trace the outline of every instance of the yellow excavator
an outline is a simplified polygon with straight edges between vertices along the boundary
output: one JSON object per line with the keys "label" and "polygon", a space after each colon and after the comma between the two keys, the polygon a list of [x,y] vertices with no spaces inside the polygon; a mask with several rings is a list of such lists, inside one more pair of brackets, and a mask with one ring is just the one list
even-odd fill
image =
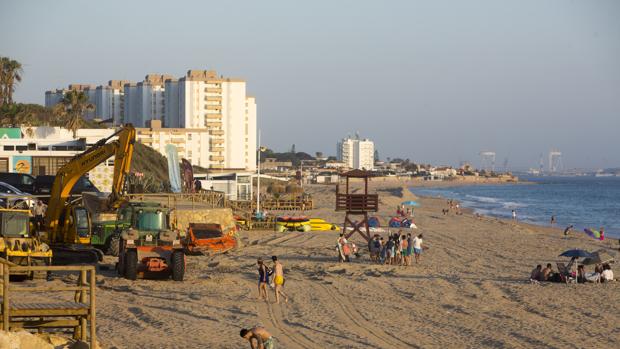
{"label": "yellow excavator", "polygon": [[45,218],[45,232],[40,236],[42,241],[47,243],[51,247],[53,254],[52,263],[56,265],[83,263],[94,264],[102,259],[104,253],[90,245],[91,235],[91,225],[90,216],[86,208],[80,204],[80,200],[71,200],[70,191],[79,179],[98,165],[114,155],[114,173],[112,185],[112,191],[105,204],[107,210],[111,211],[117,209],[122,202],[122,194],[125,178],[129,172],[136,135],[135,129],[131,124],[127,124],[108,137],[99,141],[85,152],[77,155],[69,162],[58,170],[50,194],[50,198]]}

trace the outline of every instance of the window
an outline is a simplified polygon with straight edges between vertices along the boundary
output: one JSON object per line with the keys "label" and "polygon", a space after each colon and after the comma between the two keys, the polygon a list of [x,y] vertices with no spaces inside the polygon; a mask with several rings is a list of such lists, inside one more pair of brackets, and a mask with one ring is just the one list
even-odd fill
{"label": "window", "polygon": [[190,133],[188,133],[188,138],[186,139],[191,140],[192,140],[192,134]]}
{"label": "window", "polygon": [[28,146],[21,146],[19,145],[15,147],[17,151],[24,151],[28,150]]}
{"label": "window", "polygon": [[14,151],[15,149],[15,147],[13,146],[9,146],[5,145],[4,148],[5,151]]}

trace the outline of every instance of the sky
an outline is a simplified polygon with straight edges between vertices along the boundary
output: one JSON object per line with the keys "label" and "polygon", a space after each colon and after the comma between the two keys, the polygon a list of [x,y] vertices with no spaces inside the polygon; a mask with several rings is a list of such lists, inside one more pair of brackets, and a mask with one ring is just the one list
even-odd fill
{"label": "sky", "polygon": [[14,96],[18,102],[44,103],[45,90],[65,87],[70,83],[104,84],[111,79],[142,80],[147,73],[166,73],[181,77],[190,69],[211,69],[225,76],[247,79],[247,94],[257,97],[258,121],[263,144],[283,152],[295,144],[297,150],[335,155],[337,139],[359,132],[361,137],[373,140],[381,158],[406,158],[419,162],[454,166],[465,160],[479,166],[481,151],[494,151],[501,166],[507,158],[510,170],[537,167],[540,155],[555,149],[562,151],[564,168],[620,167],[620,0],[546,0],[310,1],[26,1],[0,0],[0,54],[20,61],[24,67],[23,79]]}

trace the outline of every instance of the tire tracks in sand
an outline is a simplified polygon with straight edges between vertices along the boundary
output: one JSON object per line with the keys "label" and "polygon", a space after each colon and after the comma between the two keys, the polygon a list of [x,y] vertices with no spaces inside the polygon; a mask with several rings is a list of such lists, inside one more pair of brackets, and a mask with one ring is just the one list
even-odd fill
{"label": "tire tracks in sand", "polygon": [[356,325],[361,328],[366,330],[365,333],[369,335],[370,339],[374,339],[374,344],[382,348],[395,347],[417,347],[412,344],[390,335],[377,327],[377,325],[372,323],[363,317],[359,312],[355,311],[355,307],[347,297],[341,295],[338,291],[333,288],[320,283],[317,283],[335,302],[347,318]]}
{"label": "tire tracks in sand", "polygon": [[261,302],[258,307],[260,321],[265,324],[269,324],[270,330],[274,330],[273,336],[276,338],[276,343],[285,348],[307,348],[311,349],[317,347],[317,344],[312,341],[298,331],[289,328],[289,326],[285,324],[283,312],[281,307],[284,304],[276,305],[275,306],[280,308],[278,311],[274,310],[274,305],[270,303]]}

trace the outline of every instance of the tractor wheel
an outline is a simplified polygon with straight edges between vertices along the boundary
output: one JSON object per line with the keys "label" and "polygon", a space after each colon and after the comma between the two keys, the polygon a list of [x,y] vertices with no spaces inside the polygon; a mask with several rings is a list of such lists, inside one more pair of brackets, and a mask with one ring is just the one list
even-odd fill
{"label": "tractor wheel", "polygon": [[124,262],[125,272],[125,278],[129,280],[136,280],[137,276],[137,262],[138,264],[137,251],[135,250],[128,250],[125,254]]}
{"label": "tractor wheel", "polygon": [[172,272],[172,279],[175,281],[183,281],[184,277],[185,269],[185,254],[181,251],[174,251],[171,256]]}
{"label": "tractor wheel", "polygon": [[118,235],[114,235],[110,237],[107,250],[107,254],[112,256],[117,257],[119,256],[120,244],[120,238]]}

